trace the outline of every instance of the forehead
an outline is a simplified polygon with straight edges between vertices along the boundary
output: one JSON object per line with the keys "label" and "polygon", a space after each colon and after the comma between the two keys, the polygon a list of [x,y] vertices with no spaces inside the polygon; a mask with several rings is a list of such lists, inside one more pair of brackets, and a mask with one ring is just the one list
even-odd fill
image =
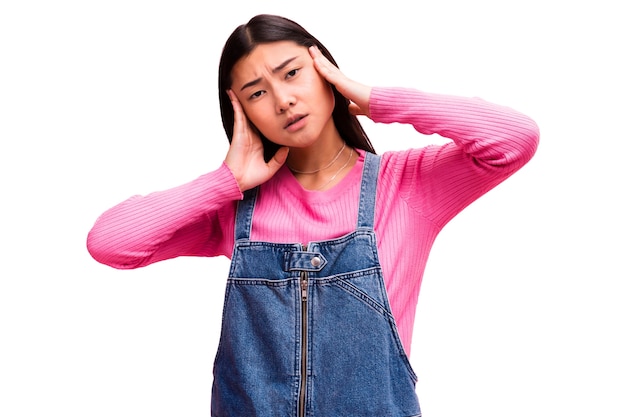
{"label": "forehead", "polygon": [[292,41],[277,41],[258,45],[246,56],[241,58],[233,67],[231,73],[233,84],[240,82],[246,82],[245,78],[260,76],[263,71],[273,69],[277,67],[287,60],[295,57],[308,56],[308,50],[306,47],[299,45]]}

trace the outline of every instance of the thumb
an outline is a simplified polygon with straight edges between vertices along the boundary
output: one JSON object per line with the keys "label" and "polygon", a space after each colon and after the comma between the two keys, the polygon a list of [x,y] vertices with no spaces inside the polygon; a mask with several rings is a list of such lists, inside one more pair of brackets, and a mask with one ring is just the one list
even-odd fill
{"label": "thumb", "polygon": [[287,158],[289,151],[289,147],[281,147],[267,164],[271,172],[274,173],[284,164]]}
{"label": "thumb", "polygon": [[357,116],[362,115],[369,117],[369,116],[368,112],[361,108],[360,106],[353,102],[350,102],[348,106],[349,111],[351,115]]}

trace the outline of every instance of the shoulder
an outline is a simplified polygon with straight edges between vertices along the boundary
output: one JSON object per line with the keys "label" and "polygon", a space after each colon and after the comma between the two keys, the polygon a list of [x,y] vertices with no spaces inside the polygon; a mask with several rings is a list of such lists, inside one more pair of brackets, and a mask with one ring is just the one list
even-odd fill
{"label": "shoulder", "polygon": [[421,148],[412,148],[401,150],[386,151],[380,155],[380,176],[401,176],[409,171],[413,172],[423,159],[423,157],[440,146],[435,145],[431,145]]}

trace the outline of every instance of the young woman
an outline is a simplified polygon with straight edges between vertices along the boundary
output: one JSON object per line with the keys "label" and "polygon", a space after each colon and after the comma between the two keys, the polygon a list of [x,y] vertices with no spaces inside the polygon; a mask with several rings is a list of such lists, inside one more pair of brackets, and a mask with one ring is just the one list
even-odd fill
{"label": "young woman", "polygon": [[[88,249],[96,260],[116,268],[135,268],[178,256],[226,256],[231,258],[220,343],[215,361],[212,412],[213,416],[371,416],[404,417],[421,415],[415,391],[416,377],[408,361],[416,303],[427,258],[437,233],[462,209],[522,167],[535,153],[539,135],[535,122],[514,110],[476,99],[438,95],[405,88],[372,88],[345,77],[325,47],[297,23],[279,16],[259,15],[235,30],[225,44],[219,68],[219,87],[222,121],[231,146],[221,167],[179,187],[145,196],[135,196],[104,212],[88,235]],[[451,140],[447,144],[376,154],[355,115],[364,115],[379,123],[409,123],[421,134],[438,134]]]}

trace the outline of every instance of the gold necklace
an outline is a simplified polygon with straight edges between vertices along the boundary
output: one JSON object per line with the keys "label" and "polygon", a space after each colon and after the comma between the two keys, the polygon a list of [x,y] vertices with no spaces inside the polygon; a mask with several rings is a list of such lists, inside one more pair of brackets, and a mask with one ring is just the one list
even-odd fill
{"label": "gold necklace", "polygon": [[308,175],[309,174],[314,174],[326,169],[332,166],[337,160],[342,153],[346,146],[346,142],[344,141],[342,148],[340,150],[331,162],[327,165],[323,167],[316,170],[310,171],[302,171],[289,167],[290,170],[295,173]]}
{"label": "gold necklace", "polygon": [[327,182],[320,187],[315,189],[315,191],[317,191],[321,190],[331,183],[338,175],[342,170],[346,168],[346,167],[350,162],[351,161],[354,149],[352,147],[350,153],[348,160],[347,158],[347,160],[336,172]]}

